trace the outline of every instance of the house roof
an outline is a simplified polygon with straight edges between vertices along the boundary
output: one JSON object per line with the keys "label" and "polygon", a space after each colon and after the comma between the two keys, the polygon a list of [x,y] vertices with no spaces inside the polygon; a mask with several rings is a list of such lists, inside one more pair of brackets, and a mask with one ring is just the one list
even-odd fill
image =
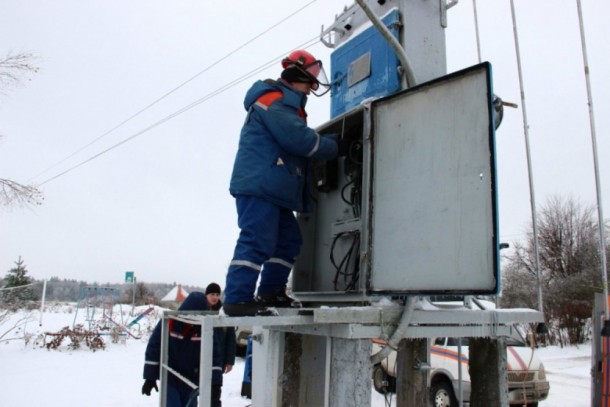
{"label": "house roof", "polygon": [[185,300],[189,293],[185,290],[183,289],[181,285],[175,285],[161,300],[161,302],[181,302]]}

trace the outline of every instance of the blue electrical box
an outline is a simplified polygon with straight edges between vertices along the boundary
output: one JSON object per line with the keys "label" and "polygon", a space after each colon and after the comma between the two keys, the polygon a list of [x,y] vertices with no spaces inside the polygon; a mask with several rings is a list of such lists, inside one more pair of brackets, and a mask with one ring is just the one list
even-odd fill
{"label": "blue electrical box", "polygon": [[[368,98],[385,96],[393,93],[401,89],[400,76],[398,70],[400,63],[395,53],[389,44],[374,26],[371,26],[344,43],[331,54],[331,79],[332,83],[331,96],[331,118],[335,118],[357,106],[364,100]],[[397,9],[393,9],[382,20],[394,36],[398,39],[400,23],[400,16]]]}

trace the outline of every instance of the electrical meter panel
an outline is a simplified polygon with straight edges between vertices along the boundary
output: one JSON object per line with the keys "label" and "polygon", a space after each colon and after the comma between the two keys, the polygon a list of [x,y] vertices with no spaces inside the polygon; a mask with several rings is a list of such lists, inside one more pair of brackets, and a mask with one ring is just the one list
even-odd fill
{"label": "electrical meter panel", "polygon": [[[350,41],[335,50],[331,55],[332,79],[331,108],[331,117],[335,117],[357,106],[367,98],[383,96],[393,93],[401,89],[398,58],[388,43],[374,26],[370,26],[366,29],[364,25],[358,28],[363,31],[352,37]],[[401,23],[398,9],[392,9],[382,20],[392,35],[398,40]]]}
{"label": "electrical meter panel", "polygon": [[497,293],[499,274],[494,131],[490,64],[484,63],[357,107],[318,128],[318,132],[341,134],[339,157],[335,160],[314,162],[315,185],[312,192],[315,204],[313,213],[298,215],[304,242],[292,274],[293,293],[305,302],[364,302],[376,295],[490,294]]}

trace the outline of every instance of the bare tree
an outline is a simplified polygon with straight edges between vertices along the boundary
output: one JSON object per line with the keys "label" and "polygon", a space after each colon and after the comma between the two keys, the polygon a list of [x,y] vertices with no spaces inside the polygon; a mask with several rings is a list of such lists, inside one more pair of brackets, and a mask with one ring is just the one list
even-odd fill
{"label": "bare tree", "polygon": [[133,300],[135,301],[135,305],[158,304],[158,300],[151,289],[144,283],[140,282],[135,285],[135,296],[134,293],[134,286],[130,284],[130,287],[126,289],[124,296],[125,302],[129,303]]}
{"label": "bare tree", "polygon": [[[13,313],[9,310],[0,309],[0,343],[22,339],[25,337],[25,331],[22,331],[22,336],[20,337],[14,334],[17,333],[28,324],[27,323],[32,320],[31,312],[19,315]],[[8,335],[12,333],[13,335]]]}
{"label": "bare tree", "polygon": [[[595,212],[592,206],[584,207],[573,198],[563,199],[557,196],[549,199],[539,212],[538,227],[539,253],[544,307],[547,321],[551,329],[551,341],[557,343],[583,343],[587,338],[588,332],[587,320],[592,316],[592,306],[594,293],[603,291],[600,272],[600,247],[598,237],[598,226],[593,216]],[[535,259],[533,249],[533,238],[530,233],[526,241],[513,243],[514,250],[512,254],[506,256],[507,264],[504,268],[502,302],[503,306],[537,308],[537,297]]]}
{"label": "bare tree", "polygon": [[41,205],[44,198],[41,191],[33,185],[25,185],[8,179],[0,178],[0,205],[7,206],[15,205],[20,206],[24,206],[30,204],[37,205]]}
{"label": "bare tree", "polygon": [[0,93],[4,94],[6,89],[9,89],[21,85],[24,79],[30,80],[29,75],[38,72],[39,68],[32,64],[36,57],[31,53],[18,53],[16,54],[8,54],[4,59],[0,59]]}
{"label": "bare tree", "polygon": [[[25,80],[30,80],[29,75],[38,72],[39,68],[32,64],[36,57],[31,53],[19,53],[15,54],[8,54],[4,59],[0,59],[0,94],[5,94],[6,90],[19,85]],[[8,179],[0,178],[0,205],[5,206],[17,205],[22,206],[29,204],[41,204],[43,199],[42,194],[34,185],[25,185]]]}

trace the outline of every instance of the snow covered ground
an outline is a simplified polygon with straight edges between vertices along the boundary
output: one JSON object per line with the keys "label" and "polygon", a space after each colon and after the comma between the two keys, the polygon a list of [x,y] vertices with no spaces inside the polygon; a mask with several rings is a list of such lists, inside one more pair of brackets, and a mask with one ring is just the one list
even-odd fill
{"label": "snow covered ground", "polygon": [[[24,406],[51,406],[74,407],[80,406],[113,407],[119,406],[140,407],[158,406],[157,392],[151,398],[141,394],[143,360],[147,340],[146,335],[141,339],[130,338],[121,343],[111,343],[110,339],[106,338],[107,350],[93,352],[85,347],[79,350],[70,350],[63,346],[60,350],[48,350],[40,346],[41,334],[45,332],[56,332],[67,325],[71,327],[75,319],[74,306],[53,306],[43,314],[41,326],[39,311],[31,311],[29,321],[24,328],[11,333],[0,340],[15,336],[21,339],[0,342],[0,406],[20,407]],[[590,406],[590,380],[591,350],[590,345],[566,348],[550,347],[539,350],[539,356],[546,368],[548,378],[551,384],[550,396],[540,406],[567,407],[581,407]],[[225,376],[222,399],[224,407],[243,407],[249,405],[251,401],[240,396],[244,365],[243,359],[238,359],[233,371]],[[157,322],[155,313],[143,318],[140,325],[142,332],[146,332]],[[372,407],[383,407],[387,405],[383,396],[372,390]],[[8,329],[17,316],[0,325],[0,336]],[[76,319],[77,323],[84,321],[86,314],[85,310],[79,310]],[[125,314],[124,322],[128,324],[133,318]],[[132,309],[125,306],[122,311],[126,314]],[[136,314],[142,311],[145,307],[136,309]],[[115,312],[115,321],[121,317]],[[29,341],[24,340],[24,332]]]}

